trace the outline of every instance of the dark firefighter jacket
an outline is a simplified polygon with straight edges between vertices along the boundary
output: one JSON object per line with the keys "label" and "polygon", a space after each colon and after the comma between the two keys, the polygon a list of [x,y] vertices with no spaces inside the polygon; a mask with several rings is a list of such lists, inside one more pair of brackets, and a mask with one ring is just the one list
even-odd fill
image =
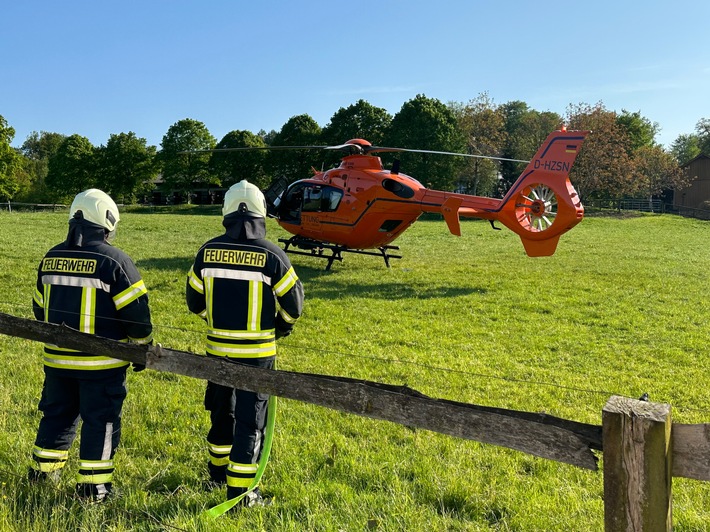
{"label": "dark firefighter jacket", "polygon": [[[127,254],[105,242],[103,228],[82,220],[72,220],[67,240],[48,251],[39,266],[35,293],[33,299],[33,309],[36,319],[57,324],[63,323],[76,330],[115,340],[149,344],[152,338],[152,328],[146,288],[136,267]],[[129,363],[123,360],[86,353],[45,344],[44,364],[48,367],[61,369],[86,371],[86,376],[95,371],[126,367]]]}
{"label": "dark firefighter jacket", "polygon": [[207,242],[201,247],[189,272],[186,287],[186,299],[189,310],[205,319],[208,325],[206,350],[209,355],[233,358],[256,358],[274,356],[276,352],[276,337],[287,336],[302,312],[304,295],[302,285],[283,250],[265,239],[265,223],[263,218],[250,219],[244,216],[225,217],[226,233]]}

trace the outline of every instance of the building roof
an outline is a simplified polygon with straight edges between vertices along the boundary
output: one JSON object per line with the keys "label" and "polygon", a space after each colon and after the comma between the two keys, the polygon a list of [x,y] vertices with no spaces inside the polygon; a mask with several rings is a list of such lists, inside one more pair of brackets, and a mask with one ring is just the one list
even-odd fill
{"label": "building roof", "polygon": [[681,168],[686,168],[695,162],[702,159],[706,159],[710,160],[710,156],[707,155],[703,153],[701,153],[681,166]]}

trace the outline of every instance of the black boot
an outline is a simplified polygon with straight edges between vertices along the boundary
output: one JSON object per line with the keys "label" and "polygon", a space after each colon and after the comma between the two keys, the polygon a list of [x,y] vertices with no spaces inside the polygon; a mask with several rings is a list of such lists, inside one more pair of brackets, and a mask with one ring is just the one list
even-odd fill
{"label": "black boot", "polygon": [[77,498],[83,501],[92,502],[102,502],[111,497],[114,496],[114,492],[112,483],[97,484],[83,483],[78,483],[75,488],[75,493]]}
{"label": "black boot", "polygon": [[54,471],[46,472],[42,471],[32,468],[31,467],[28,471],[27,477],[30,482],[37,483],[49,482],[50,483],[55,484],[59,483],[60,479],[61,472],[59,469]]}
{"label": "black boot", "polygon": [[[236,507],[252,507],[267,506],[272,503],[272,499],[269,497],[264,497],[258,487],[249,492],[237,503]],[[244,494],[247,490],[244,488],[239,488],[227,487],[227,500],[230,500]]]}
{"label": "black boot", "polygon": [[226,482],[226,476],[227,466],[216,466],[209,461],[207,464],[210,480],[205,484],[211,489],[217,488],[227,483]]}

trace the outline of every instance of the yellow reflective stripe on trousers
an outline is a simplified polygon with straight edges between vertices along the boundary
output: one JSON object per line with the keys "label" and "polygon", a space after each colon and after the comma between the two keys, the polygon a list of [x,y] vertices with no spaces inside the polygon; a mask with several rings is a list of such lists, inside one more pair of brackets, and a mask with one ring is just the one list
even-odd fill
{"label": "yellow reflective stripe on trousers", "polygon": [[93,474],[87,474],[77,473],[77,478],[76,476],[77,483],[94,484],[103,484],[107,483],[112,482],[113,473]]}
{"label": "yellow reflective stripe on trousers", "polygon": [[108,469],[114,467],[114,460],[80,460],[79,467],[82,469],[88,469],[92,470],[99,469]]}
{"label": "yellow reflective stripe on trousers", "polygon": [[208,440],[208,446],[209,456],[210,462],[214,465],[219,467],[228,465],[229,461],[229,455],[232,449],[232,445],[221,445],[211,444]]}
{"label": "yellow reflective stripe on trousers", "polygon": [[46,449],[36,446],[33,449],[33,455],[39,458],[48,459],[58,461],[66,461],[68,458],[69,450],[62,450]]}
{"label": "yellow reflective stripe on trousers", "polygon": [[[228,465],[226,478],[228,487],[248,488],[253,481],[257,471],[258,464],[244,464],[232,462],[230,461]],[[238,474],[243,476],[234,477],[229,474],[230,472]]]}
{"label": "yellow reflective stripe on trousers", "polygon": [[244,478],[238,477],[233,477],[227,476],[227,486],[231,487],[242,488],[248,488],[253,481],[253,477]]}
{"label": "yellow reflective stripe on trousers", "polygon": [[208,447],[209,451],[214,453],[217,454],[228,454],[231,452],[232,446],[231,444],[227,445],[220,445],[212,444],[208,442]]}

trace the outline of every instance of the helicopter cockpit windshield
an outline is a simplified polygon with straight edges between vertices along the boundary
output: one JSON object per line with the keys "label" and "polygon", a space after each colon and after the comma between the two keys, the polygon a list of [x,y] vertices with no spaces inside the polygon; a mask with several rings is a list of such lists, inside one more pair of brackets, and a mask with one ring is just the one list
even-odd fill
{"label": "helicopter cockpit windshield", "polygon": [[295,183],[286,193],[284,198],[279,207],[279,216],[281,220],[291,223],[300,223],[301,212],[332,212],[336,211],[343,197],[343,191],[335,187],[310,183]]}

